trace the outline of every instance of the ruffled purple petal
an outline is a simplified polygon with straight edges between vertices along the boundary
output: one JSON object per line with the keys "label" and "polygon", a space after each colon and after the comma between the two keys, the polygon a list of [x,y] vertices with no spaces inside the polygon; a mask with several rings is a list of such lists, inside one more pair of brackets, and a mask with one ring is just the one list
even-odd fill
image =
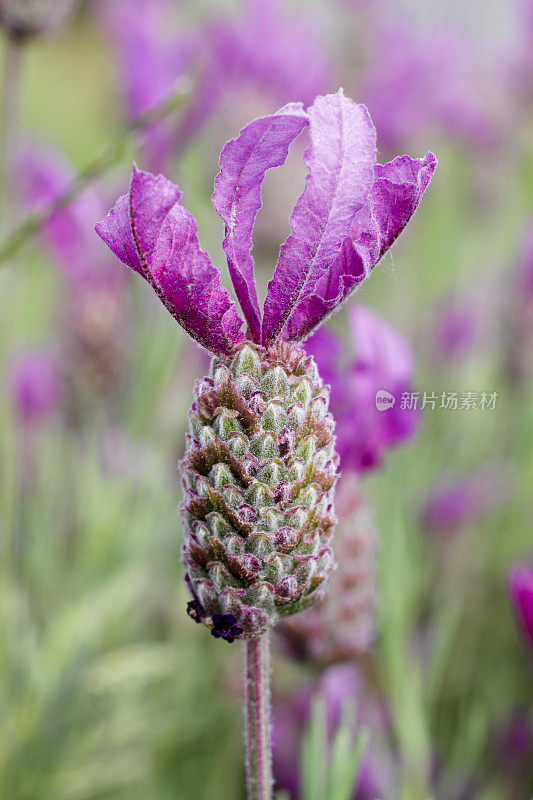
{"label": "ruffled purple petal", "polygon": [[[365,106],[354,104],[341,90],[337,94],[318,97],[309,110],[311,145],[304,157],[309,170],[304,191],[298,201],[291,217],[291,235],[281,248],[279,262],[268,288],[263,321],[263,343],[268,344],[278,336],[294,309],[314,295],[316,285],[328,275],[330,266],[336,262],[350,231],[355,214],[363,205],[374,180],[375,150],[375,131]],[[295,328],[293,338],[299,338]]]}
{"label": "ruffled purple petal", "polygon": [[241,330],[242,322],[227,291],[221,284],[219,273],[207,254],[200,250],[196,222],[190,213],[179,204],[181,193],[179,188],[161,176],[156,177],[133,168],[129,197],[120,198],[115,207],[105,219],[96,226],[96,231],[122,262],[146,278],[169,311],[194,340],[216,355],[225,356],[231,353],[235,344],[243,340]]}
{"label": "ruffled purple petal", "polygon": [[252,243],[252,231],[257,213],[261,207],[261,185],[268,168],[282,165],[286,160],[290,143],[296,138],[308,123],[308,118],[301,104],[290,103],[275,114],[257,119],[245,127],[236,139],[230,140],[223,148],[220,159],[220,171],[216,177],[212,201],[215,209],[225,223],[225,237],[223,245],[227,258],[230,275],[240,304],[248,324],[251,337],[259,343],[261,334],[261,318],[253,274]]}
{"label": "ruffled purple petal", "polygon": [[333,312],[368,275],[407,225],[417,207],[437,165],[436,157],[430,152],[422,159],[413,159],[408,156],[399,157],[384,165],[374,165],[374,181],[363,206],[354,214],[350,232],[343,242],[339,256],[332,262],[313,285],[309,281],[287,323],[284,333],[285,338],[292,340],[304,339]]}

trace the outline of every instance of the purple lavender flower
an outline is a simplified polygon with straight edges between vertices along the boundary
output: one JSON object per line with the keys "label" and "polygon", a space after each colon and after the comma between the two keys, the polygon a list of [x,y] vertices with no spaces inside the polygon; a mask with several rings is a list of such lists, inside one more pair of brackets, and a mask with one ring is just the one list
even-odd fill
{"label": "purple lavender flower", "polygon": [[[299,344],[362,282],[399,235],[414,212],[437,164],[432,153],[417,161],[405,156],[383,165],[376,165],[375,132],[366,108],[346,99],[341,89],[338,94],[318,97],[306,112],[301,103],[290,103],[275,114],[254,120],[223,148],[212,201],[225,226],[224,247],[230,276],[248,328],[221,282],[219,272],[199,245],[196,220],[180,203],[181,191],[162,176],[155,177],[134,167],[129,194],[122,197],[96,230],[122,262],[140,274],[150,284],[167,309],[192,338],[215,356],[208,377],[196,384],[186,456],[183,465],[186,581],[193,600],[197,600],[206,626],[213,627],[215,614],[232,614],[245,639],[260,635],[278,620],[317,601],[333,565],[330,543],[333,526],[333,490],[338,463],[334,448],[334,421],[328,410],[328,394],[314,363]],[[261,203],[261,185],[267,169],[284,163],[292,141],[307,127],[312,141],[304,157],[309,171],[305,188],[291,217],[291,235],[283,245],[261,316],[253,273],[252,228]]]}
{"label": "purple lavender flower", "polygon": [[[379,465],[387,448],[411,437],[417,431],[420,413],[415,409],[401,408],[401,393],[411,391],[414,363],[410,345],[395,329],[367,308],[359,305],[349,309],[350,338],[357,349],[357,357],[350,362],[344,357],[342,343],[331,331],[322,329],[306,343],[306,350],[314,356],[325,381],[330,383],[332,410],[337,422],[337,446],[343,468],[360,472]],[[386,392],[395,398],[394,405],[382,407],[377,404],[377,395]]]}
{"label": "purple lavender flower", "polygon": [[443,303],[436,311],[434,330],[435,347],[436,351],[442,360],[456,362],[473,350],[479,334],[479,317],[478,310],[473,303],[454,299],[450,299]]}
{"label": "purple lavender flower", "polygon": [[18,416],[23,423],[31,425],[42,424],[56,412],[61,394],[60,376],[56,360],[48,353],[43,351],[24,355],[13,364],[11,382],[13,396]]}
{"label": "purple lavender flower", "polygon": [[377,56],[373,65],[363,79],[362,92],[369,99],[368,104],[380,135],[380,146],[390,150],[403,146],[422,133],[442,130],[476,148],[493,145],[496,135],[494,125],[486,112],[487,104],[480,99],[480,90],[469,59],[471,47],[468,41],[463,41],[456,31],[442,29],[430,36],[425,33],[416,34],[411,27],[397,25],[382,30],[378,35],[374,50]]}
{"label": "purple lavender flower", "polygon": [[533,569],[525,566],[520,566],[515,568],[510,577],[510,593],[521,625],[532,647],[533,647]]}

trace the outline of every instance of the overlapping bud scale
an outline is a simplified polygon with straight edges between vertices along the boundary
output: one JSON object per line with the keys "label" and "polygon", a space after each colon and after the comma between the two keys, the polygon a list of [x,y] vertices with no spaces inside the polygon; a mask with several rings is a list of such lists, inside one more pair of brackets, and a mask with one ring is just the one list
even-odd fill
{"label": "overlapping bud scale", "polygon": [[279,340],[269,349],[247,342],[238,347],[230,364],[214,358],[209,376],[196,383],[191,413],[186,455],[182,467],[184,496],[183,513],[186,535],[183,550],[187,584],[194,600],[189,605],[191,616],[210,627],[216,636],[220,619],[233,624],[233,633],[242,639],[260,635],[278,620],[309,606],[321,596],[323,585],[334,565],[330,544],[334,526],[333,491],[339,461],[335,452],[334,421],[329,411],[329,388],[322,383],[313,358],[306,355],[301,345]]}

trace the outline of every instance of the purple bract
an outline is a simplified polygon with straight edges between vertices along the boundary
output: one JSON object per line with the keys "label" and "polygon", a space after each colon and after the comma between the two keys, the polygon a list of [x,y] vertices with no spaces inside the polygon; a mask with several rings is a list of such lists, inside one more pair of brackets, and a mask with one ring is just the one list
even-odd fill
{"label": "purple bract", "polygon": [[[422,160],[403,156],[383,165],[376,164],[375,132],[367,110],[339,93],[318,97],[306,112],[301,104],[288,104],[278,112],[251,122],[223,150],[213,198],[214,207],[225,222],[224,245],[233,285],[247,324],[246,334],[241,329],[244,324],[229,293],[221,284],[219,272],[199,245],[196,220],[180,203],[181,190],[162,176],[157,177],[134,168],[128,195],[124,195],[95,230],[122,262],[143,276],[181,326],[201,345],[216,356],[228,358],[245,339],[267,347],[279,338],[299,342],[311,334],[368,275],[410,220],[435,170],[436,158],[429,152]],[[251,230],[261,204],[260,191],[266,169],[284,163],[289,145],[307,127],[312,142],[304,157],[308,170],[306,185],[291,217],[291,234],[281,249],[280,258],[268,288],[262,320],[259,310],[253,274]]]}

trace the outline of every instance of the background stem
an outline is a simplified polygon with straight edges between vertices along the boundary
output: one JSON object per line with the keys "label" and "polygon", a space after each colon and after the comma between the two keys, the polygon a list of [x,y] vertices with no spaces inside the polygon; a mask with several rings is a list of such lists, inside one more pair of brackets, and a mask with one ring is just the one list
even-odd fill
{"label": "background stem", "polygon": [[248,800],[272,800],[272,775],[270,701],[270,643],[269,634],[265,633],[261,637],[246,641],[246,765]]}
{"label": "background stem", "polygon": [[2,173],[3,227],[8,229],[15,221],[17,208],[15,191],[16,183],[14,179],[16,173],[20,139],[20,108],[23,53],[23,45],[10,37],[6,37],[3,88],[2,127]]}

